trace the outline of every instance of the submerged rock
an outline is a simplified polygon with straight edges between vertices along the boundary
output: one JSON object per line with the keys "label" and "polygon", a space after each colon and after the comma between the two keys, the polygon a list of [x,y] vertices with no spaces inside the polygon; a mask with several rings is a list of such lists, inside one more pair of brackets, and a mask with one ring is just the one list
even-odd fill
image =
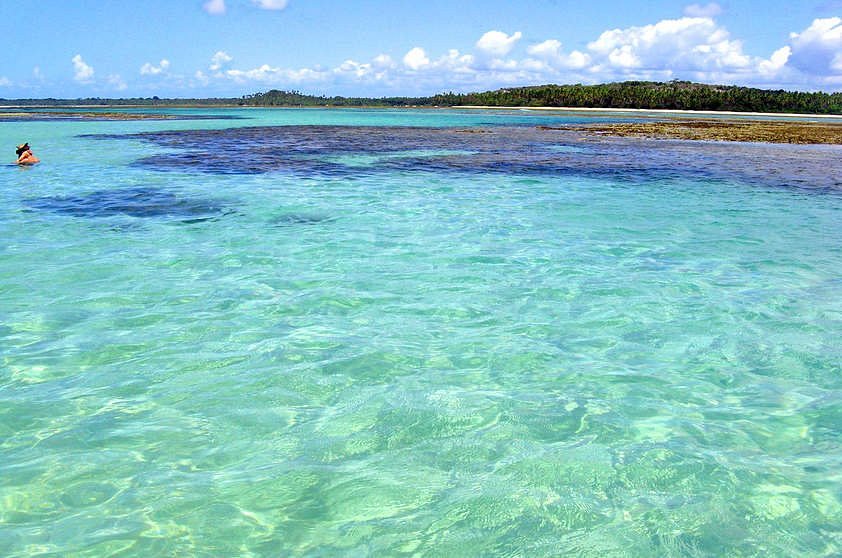
{"label": "submerged rock", "polygon": [[124,215],[141,218],[170,217],[184,218],[192,221],[206,219],[223,212],[223,206],[215,201],[180,197],[171,192],[156,188],[138,187],[108,190],[99,190],[82,195],[41,197],[25,200],[25,204],[32,209],[87,218],[106,217],[118,215]]}
{"label": "submerged rock", "polygon": [[333,220],[330,218],[325,216],[309,214],[288,213],[286,214],[279,215],[270,219],[269,223],[275,226],[280,227],[300,225],[313,225]]}

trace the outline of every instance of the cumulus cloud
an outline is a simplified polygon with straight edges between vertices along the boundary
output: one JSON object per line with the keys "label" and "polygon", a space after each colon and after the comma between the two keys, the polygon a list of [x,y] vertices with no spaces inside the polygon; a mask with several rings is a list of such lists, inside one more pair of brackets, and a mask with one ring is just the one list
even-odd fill
{"label": "cumulus cloud", "polygon": [[[230,57],[220,52],[211,67],[213,76],[197,75],[198,80],[224,78],[242,83],[255,81],[281,87],[288,83],[306,83],[366,85],[388,85],[398,92],[488,88],[505,85],[556,82],[590,82],[620,79],[702,79],[704,75],[721,76],[736,72],[750,73],[752,64],[761,62],[743,53],[741,42],[730,39],[728,32],[709,18],[683,18],[675,20],[666,20],[647,26],[606,31],[581,50],[565,51],[559,39],[548,39],[528,46],[526,58],[510,58],[515,45],[523,37],[519,31],[509,35],[500,31],[489,31],[481,36],[473,53],[465,53],[452,49],[435,58],[420,46],[413,47],[397,62],[384,53],[365,63],[349,59],[331,69],[320,68],[291,70],[265,65],[249,70],[234,69],[222,70],[215,61],[230,62]],[[770,71],[781,62],[783,54],[767,61]]]}
{"label": "cumulus cloud", "polygon": [[74,68],[74,80],[75,80],[81,83],[89,83],[93,81],[94,73],[94,69],[84,61],[80,54],[76,54],[71,60]]}
{"label": "cumulus cloud", "polygon": [[385,54],[380,54],[373,59],[373,63],[376,67],[385,68],[391,68],[395,67],[395,63],[389,55]]}
{"label": "cumulus cloud", "polygon": [[477,41],[476,46],[480,51],[488,55],[501,57],[507,55],[522,36],[522,32],[516,32],[510,36],[500,31],[493,30],[487,32]]}
{"label": "cumulus cloud", "polygon": [[166,72],[170,65],[170,62],[166,59],[162,59],[157,66],[147,62],[141,66],[140,71],[140,75],[157,75]]}
{"label": "cumulus cloud", "polygon": [[453,72],[462,73],[469,73],[474,71],[473,67],[475,63],[475,57],[469,54],[462,54],[456,49],[450,49],[447,54],[441,57],[435,62],[435,66],[439,68],[445,68]]}
{"label": "cumulus cloud", "polygon": [[597,63],[597,70],[612,70],[617,74],[640,73],[646,71],[655,71],[664,74],[678,72],[737,72],[747,70],[753,60],[742,51],[742,42],[730,39],[729,33],[709,18],[685,18],[663,21],[651,25],[606,31],[596,40],[588,44],[588,50]]}
{"label": "cumulus cloud", "polygon": [[683,13],[686,17],[692,17],[713,18],[719,15],[724,11],[718,3],[713,2],[705,5],[697,4],[692,4],[685,7]]}
{"label": "cumulus cloud", "polygon": [[430,61],[423,48],[416,47],[408,51],[403,58],[404,65],[412,70],[418,70],[430,64]]}
{"label": "cumulus cloud", "polygon": [[263,9],[270,10],[283,10],[288,5],[288,0],[252,0],[254,4]]}
{"label": "cumulus cloud", "polygon": [[558,57],[561,51],[562,44],[559,40],[550,39],[538,44],[530,46],[528,49],[529,54],[545,58]]}
{"label": "cumulus cloud", "polygon": [[239,83],[257,82],[274,85],[297,84],[303,82],[316,82],[324,78],[324,73],[318,70],[306,68],[296,70],[279,68],[265,64],[259,67],[249,70],[240,70],[232,69],[224,72],[223,76]]}
{"label": "cumulus cloud", "polygon": [[269,81],[272,77],[281,75],[284,71],[279,68],[274,68],[267,64],[265,64],[257,68],[250,70],[228,70],[225,74],[229,77],[238,81],[247,81],[251,80],[264,82]]}
{"label": "cumulus cloud", "polygon": [[789,34],[789,43],[773,52],[769,59],[761,61],[758,65],[758,74],[762,76],[767,84],[778,87],[782,84],[797,89],[823,89],[828,87],[838,90],[842,85],[842,17],[816,18],[805,30]]}
{"label": "cumulus cloud", "polygon": [[373,66],[368,63],[360,63],[354,60],[348,59],[335,69],[334,72],[338,74],[349,74],[356,77],[363,77],[369,74],[373,71]]}
{"label": "cumulus cloud", "polygon": [[787,64],[792,52],[791,47],[785,46],[774,52],[768,60],[761,61],[758,65],[759,72],[764,75],[776,74]]}
{"label": "cumulus cloud", "polygon": [[213,15],[217,15],[224,14],[226,10],[225,0],[207,0],[203,5],[203,9],[208,13]]}
{"label": "cumulus cloud", "polygon": [[808,28],[799,33],[790,33],[790,43],[792,52],[789,62],[796,69],[809,74],[825,75],[842,73],[842,18],[833,17],[831,18],[815,19]]}
{"label": "cumulus cloud", "polygon": [[741,40],[732,38],[728,30],[713,19],[712,15],[722,8],[717,4],[687,6],[686,13],[698,15],[658,21],[648,25],[606,30],[579,50],[566,50],[560,40],[552,38],[530,44],[520,58],[513,54],[522,34],[490,31],[482,35],[469,53],[451,49],[443,53],[431,53],[417,45],[398,58],[382,53],[367,61],[346,59],[334,66],[291,69],[266,64],[250,69],[231,68],[233,57],[221,50],[214,54],[207,69],[195,73],[190,83],[206,86],[226,81],[242,84],[258,84],[281,88],[300,86],[332,88],[339,94],[425,94],[449,90],[476,90],[541,83],[591,83],[632,79],[684,79],[707,82],[779,87],[797,84],[814,88],[818,85],[842,85],[842,18],[817,19],[803,31],[791,34],[789,41],[764,58],[745,53]]}
{"label": "cumulus cloud", "polygon": [[210,70],[215,72],[219,71],[230,62],[234,59],[224,51],[218,51],[211,57],[211,63],[209,67]]}
{"label": "cumulus cloud", "polygon": [[547,64],[548,67],[552,67],[572,69],[582,69],[590,63],[591,59],[589,55],[576,50],[566,54],[562,50],[562,44],[559,40],[550,39],[531,46],[526,50],[529,54]]}

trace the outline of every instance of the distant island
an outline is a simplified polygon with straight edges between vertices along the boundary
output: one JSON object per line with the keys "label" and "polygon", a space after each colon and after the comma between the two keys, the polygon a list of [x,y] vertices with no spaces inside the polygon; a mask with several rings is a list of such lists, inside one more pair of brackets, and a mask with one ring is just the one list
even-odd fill
{"label": "distant island", "polygon": [[769,90],[737,86],[712,85],[681,81],[660,82],[628,81],[597,85],[546,85],[508,88],[476,93],[443,93],[427,97],[383,97],[379,98],[306,95],[296,91],[272,90],[236,98],[144,98],[24,99],[0,100],[0,105],[20,107],[115,106],[192,106],[305,107],[452,107],[456,106],[535,107],[717,111],[814,114],[842,114],[842,93],[804,92]]}
{"label": "distant island", "polygon": [[244,97],[238,103],[247,106],[386,106],[392,107],[425,106],[451,107],[458,106],[592,108],[755,112],[821,114],[842,114],[842,93],[796,92],[733,86],[711,85],[682,81],[660,82],[629,81],[597,85],[548,85],[508,88],[476,93],[445,93],[427,97],[391,97],[375,99],[366,98],[312,96],[294,92],[274,90]]}

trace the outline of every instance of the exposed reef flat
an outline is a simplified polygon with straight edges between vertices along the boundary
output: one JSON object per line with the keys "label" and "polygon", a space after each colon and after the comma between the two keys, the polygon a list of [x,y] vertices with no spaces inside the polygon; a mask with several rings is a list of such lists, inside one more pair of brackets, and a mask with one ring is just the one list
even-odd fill
{"label": "exposed reef flat", "polygon": [[701,140],[716,141],[802,144],[842,144],[842,123],[745,120],[696,120],[674,119],[665,121],[583,125],[570,126],[564,128],[585,132],[589,134],[664,139]]}

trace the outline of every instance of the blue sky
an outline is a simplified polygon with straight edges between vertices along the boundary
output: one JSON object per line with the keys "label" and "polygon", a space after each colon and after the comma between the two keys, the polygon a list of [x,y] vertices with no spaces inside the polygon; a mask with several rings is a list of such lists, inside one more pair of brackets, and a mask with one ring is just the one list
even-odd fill
{"label": "blue sky", "polygon": [[11,0],[1,0],[0,34],[7,49],[0,70],[0,97],[122,97],[141,96],[182,97],[239,96],[274,88],[293,89],[308,93],[377,96],[430,94],[445,91],[478,91],[506,86],[548,83],[596,83],[633,79],[668,80],[672,79],[790,89],[842,91],[842,0],[726,0],[700,3],[659,0],[481,0],[429,0],[410,2],[396,0],[41,0],[26,4]]}

